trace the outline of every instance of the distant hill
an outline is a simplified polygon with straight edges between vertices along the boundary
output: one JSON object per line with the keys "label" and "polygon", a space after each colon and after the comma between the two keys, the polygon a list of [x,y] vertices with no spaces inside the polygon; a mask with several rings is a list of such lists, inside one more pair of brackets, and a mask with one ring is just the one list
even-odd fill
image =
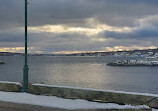
{"label": "distant hill", "polygon": [[20,53],[16,53],[6,52],[0,52],[0,56],[16,56],[14,55],[20,56],[25,54]]}
{"label": "distant hill", "polygon": [[117,51],[103,52],[96,52],[82,53],[68,54],[66,55],[69,56],[111,56],[117,53],[118,54],[123,54],[123,53],[131,55],[131,54],[138,53],[143,54],[147,54],[151,52],[152,52],[152,54],[158,53],[158,48],[154,49],[150,49],[138,50],[130,50],[126,51],[128,50],[121,51]]}
{"label": "distant hill", "polygon": [[[124,54],[131,55],[135,53],[146,54],[150,53],[153,54],[158,53],[158,48],[154,49],[150,49],[138,50],[134,50],[126,51],[128,50],[121,51],[117,51],[103,52],[95,52],[81,53],[67,54],[28,54],[28,56],[111,56],[115,54],[120,54],[120,55]],[[24,53],[19,53],[5,52],[0,52],[0,56],[24,56]]]}

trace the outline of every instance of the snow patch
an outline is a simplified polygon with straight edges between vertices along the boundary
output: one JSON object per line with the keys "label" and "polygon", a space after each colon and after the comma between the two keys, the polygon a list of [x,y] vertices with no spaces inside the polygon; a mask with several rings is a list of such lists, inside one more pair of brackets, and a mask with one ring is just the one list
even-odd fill
{"label": "snow patch", "polygon": [[21,83],[15,82],[4,81],[0,81],[0,83],[9,84],[13,84],[22,86]]}
{"label": "snow patch", "polygon": [[72,110],[85,109],[149,109],[149,107],[144,105],[135,106],[129,105],[120,105],[112,103],[104,103],[90,102],[85,100],[79,99],[74,100],[70,99],[65,99],[52,96],[39,96],[26,93],[22,93],[4,92],[0,91],[0,101],[6,102],[10,102],[22,104],[26,104],[42,106],[47,107],[57,108],[64,109]]}
{"label": "snow patch", "polygon": [[77,89],[85,90],[98,91],[107,92],[116,93],[129,94],[134,95],[138,95],[147,96],[158,97],[158,95],[154,94],[144,93],[130,92],[121,91],[107,90],[103,90],[88,88],[84,88],[76,87],[64,86],[52,85],[40,84],[36,83],[31,85],[36,86],[40,86],[53,87],[64,88]]}
{"label": "snow patch", "polygon": [[152,109],[152,111],[158,111],[158,109]]}

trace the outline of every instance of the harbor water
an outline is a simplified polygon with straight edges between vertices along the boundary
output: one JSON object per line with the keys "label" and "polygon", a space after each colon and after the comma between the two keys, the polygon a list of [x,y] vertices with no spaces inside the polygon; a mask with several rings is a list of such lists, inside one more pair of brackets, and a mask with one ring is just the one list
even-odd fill
{"label": "harbor water", "polygon": [[[158,66],[129,66],[131,67],[123,66],[107,66],[107,62],[108,63],[114,60],[123,59],[132,59],[134,58],[129,58],[107,57],[62,57],[42,56],[29,56],[28,61],[29,59],[29,82],[34,83],[40,83],[56,85],[69,86],[86,88],[90,88],[106,90],[110,90],[127,91],[132,92],[149,93],[158,94]],[[0,61],[2,61],[6,63],[7,64],[0,65],[0,81],[13,81],[22,82],[23,78],[23,73],[24,57],[18,56],[1,56]]]}

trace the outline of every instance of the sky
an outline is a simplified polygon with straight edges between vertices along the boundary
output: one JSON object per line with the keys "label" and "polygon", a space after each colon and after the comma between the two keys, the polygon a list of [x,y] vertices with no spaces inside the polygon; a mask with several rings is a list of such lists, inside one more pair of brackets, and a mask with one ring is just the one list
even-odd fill
{"label": "sky", "polygon": [[[127,50],[138,49],[158,48],[158,0],[28,0],[29,4],[28,5],[28,53],[45,53],[49,54],[72,53],[86,52],[105,51]],[[24,0],[0,0],[0,52],[24,52]]]}

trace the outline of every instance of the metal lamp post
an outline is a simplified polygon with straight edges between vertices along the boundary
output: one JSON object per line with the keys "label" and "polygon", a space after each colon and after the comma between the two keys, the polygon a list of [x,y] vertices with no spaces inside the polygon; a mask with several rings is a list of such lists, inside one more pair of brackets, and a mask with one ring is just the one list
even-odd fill
{"label": "metal lamp post", "polygon": [[28,70],[29,70],[27,62],[27,7],[28,3],[27,0],[25,0],[25,64],[23,70],[23,85],[22,92],[28,92]]}

